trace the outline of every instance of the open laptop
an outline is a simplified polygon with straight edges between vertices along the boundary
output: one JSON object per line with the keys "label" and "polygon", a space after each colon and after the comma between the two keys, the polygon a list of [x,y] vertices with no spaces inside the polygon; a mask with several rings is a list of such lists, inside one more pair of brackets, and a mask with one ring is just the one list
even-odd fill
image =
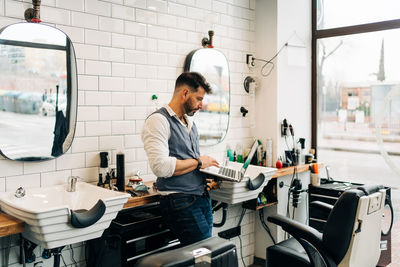
{"label": "open laptop", "polygon": [[257,147],[261,144],[259,140],[255,140],[252,147],[247,159],[240,170],[236,170],[232,168],[225,166],[220,166],[219,168],[214,166],[209,167],[204,169],[200,169],[200,171],[220,178],[224,180],[232,181],[237,182],[241,182],[244,177],[247,168],[255,154],[257,150]]}

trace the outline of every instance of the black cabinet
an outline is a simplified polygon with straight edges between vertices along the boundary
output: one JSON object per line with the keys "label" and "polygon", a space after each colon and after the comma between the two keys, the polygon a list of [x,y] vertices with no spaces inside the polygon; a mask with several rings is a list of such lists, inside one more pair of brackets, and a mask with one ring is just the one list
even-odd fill
{"label": "black cabinet", "polygon": [[136,262],[140,258],[153,253],[159,252],[178,247],[180,243],[164,223],[162,219],[159,205],[156,203],[121,211],[101,237],[87,242],[87,262],[88,266],[118,267],[133,266]]}

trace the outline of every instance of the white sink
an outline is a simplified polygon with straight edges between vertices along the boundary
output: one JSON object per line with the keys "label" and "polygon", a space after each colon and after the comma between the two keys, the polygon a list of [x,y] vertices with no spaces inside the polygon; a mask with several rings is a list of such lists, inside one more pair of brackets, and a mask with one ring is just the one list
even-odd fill
{"label": "white sink", "polygon": [[[251,165],[249,165],[245,173],[244,179],[240,182],[222,181],[220,185],[219,189],[211,190],[210,195],[212,199],[230,204],[235,204],[243,202],[252,199],[256,199],[261,192],[275,173],[277,169],[273,168]],[[260,173],[265,177],[264,181],[260,187],[255,190],[248,190],[248,183],[249,179],[253,179],[257,177]],[[244,163],[230,162],[229,161],[228,166],[236,170],[240,170],[243,164]]]}
{"label": "white sink", "polygon": [[[14,192],[10,192],[0,193],[0,201],[1,209],[6,213],[22,220],[26,223],[25,231],[22,236],[34,243],[48,249],[54,248],[70,244],[100,237],[105,229],[108,228],[111,222],[117,215],[127,201],[130,195],[125,193],[109,190],[83,182],[77,182],[75,192],[66,192],[67,185],[59,185],[50,187],[38,188],[30,188],[26,189],[26,196],[19,198],[15,197]],[[71,211],[83,209],[90,210],[99,200],[102,200],[106,207],[104,214],[97,222],[90,226],[83,228],[75,228],[70,224]]]}

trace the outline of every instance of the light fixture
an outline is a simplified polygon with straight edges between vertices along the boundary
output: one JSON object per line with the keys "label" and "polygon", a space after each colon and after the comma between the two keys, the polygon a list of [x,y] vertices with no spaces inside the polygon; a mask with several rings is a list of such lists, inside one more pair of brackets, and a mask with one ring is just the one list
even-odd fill
{"label": "light fixture", "polygon": [[214,47],[212,43],[213,39],[214,31],[210,30],[211,31],[208,31],[209,38],[205,37],[202,40],[202,45],[205,49],[205,47],[212,48]]}
{"label": "light fixture", "polygon": [[39,23],[41,22],[40,17],[40,8],[41,0],[32,0],[32,2],[33,8],[29,8],[25,10],[24,15],[26,21],[28,22]]}

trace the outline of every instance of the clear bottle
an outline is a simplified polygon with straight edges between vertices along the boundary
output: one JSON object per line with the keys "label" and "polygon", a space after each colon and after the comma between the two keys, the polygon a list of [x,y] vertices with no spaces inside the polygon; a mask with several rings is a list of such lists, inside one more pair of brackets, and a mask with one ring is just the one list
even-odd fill
{"label": "clear bottle", "polygon": [[153,94],[152,96],[152,100],[154,108],[154,111],[158,110],[159,108],[158,98],[156,94]]}
{"label": "clear bottle", "polygon": [[147,116],[151,114],[159,109],[158,102],[158,98],[156,94],[154,94],[151,96],[152,104],[147,106]]}
{"label": "clear bottle", "polygon": [[225,166],[229,164],[228,163],[229,161],[233,161],[234,159],[233,153],[231,148],[229,144],[226,145],[225,158],[225,164],[224,164]]}
{"label": "clear bottle", "polygon": [[262,145],[259,145],[257,148],[257,165],[259,166],[263,166],[263,160],[264,150]]}
{"label": "clear bottle", "polygon": [[266,166],[269,167],[273,167],[272,152],[272,139],[270,138],[269,137],[266,141]]}
{"label": "clear bottle", "polygon": [[244,162],[243,157],[243,149],[241,144],[240,143],[236,145],[236,154],[237,152],[236,156],[237,162],[242,163]]}

